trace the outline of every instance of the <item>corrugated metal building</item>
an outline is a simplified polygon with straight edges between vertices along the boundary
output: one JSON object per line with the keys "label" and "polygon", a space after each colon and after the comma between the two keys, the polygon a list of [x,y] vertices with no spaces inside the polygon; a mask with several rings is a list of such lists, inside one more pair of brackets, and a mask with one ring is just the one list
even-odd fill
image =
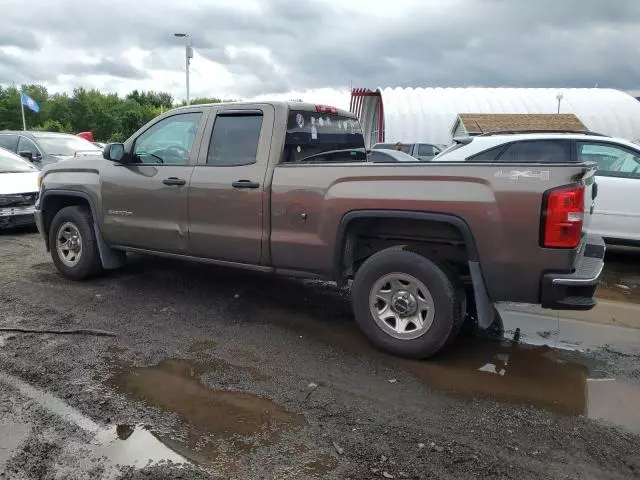
{"label": "corrugated metal building", "polygon": [[350,110],[359,116],[369,146],[379,142],[420,142],[440,144],[449,144],[452,140],[452,127],[460,113],[471,113],[552,114],[559,113],[573,113],[592,131],[636,141],[640,139],[640,103],[632,96],[619,90],[594,88],[586,89],[473,88],[379,88],[375,90],[356,88],[351,93]]}

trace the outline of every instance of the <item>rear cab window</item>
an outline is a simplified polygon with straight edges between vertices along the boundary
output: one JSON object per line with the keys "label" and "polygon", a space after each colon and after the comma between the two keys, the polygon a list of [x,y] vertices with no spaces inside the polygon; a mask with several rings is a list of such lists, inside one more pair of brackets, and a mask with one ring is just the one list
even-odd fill
{"label": "rear cab window", "polygon": [[361,126],[357,118],[341,115],[334,109],[328,107],[323,111],[299,110],[293,109],[289,111],[282,163],[334,163],[363,162],[367,161],[364,139]]}
{"label": "rear cab window", "polygon": [[242,113],[229,114],[221,113],[216,116],[207,157],[207,165],[222,166],[242,166],[256,164],[258,148],[262,128],[263,116],[262,112],[247,111]]}

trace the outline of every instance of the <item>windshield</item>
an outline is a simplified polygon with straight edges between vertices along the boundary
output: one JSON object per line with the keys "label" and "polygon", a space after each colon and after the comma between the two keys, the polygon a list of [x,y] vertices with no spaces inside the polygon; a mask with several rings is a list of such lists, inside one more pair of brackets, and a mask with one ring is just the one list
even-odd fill
{"label": "windshield", "polygon": [[21,158],[1,148],[0,149],[0,173],[12,173],[25,172],[38,171],[37,168]]}
{"label": "windshield", "polygon": [[332,152],[330,161],[336,161],[349,162],[366,160],[366,155],[362,154],[354,155],[349,151],[353,149],[365,149],[364,137],[359,121],[355,118],[332,114],[292,110],[289,114],[283,160],[285,162],[298,162],[317,154],[325,152]]}
{"label": "windshield", "polygon": [[78,151],[84,151],[89,150],[96,151],[100,151],[100,149],[90,142],[80,137],[70,136],[39,136],[38,134],[37,139],[45,154],[64,156],[73,156]]}

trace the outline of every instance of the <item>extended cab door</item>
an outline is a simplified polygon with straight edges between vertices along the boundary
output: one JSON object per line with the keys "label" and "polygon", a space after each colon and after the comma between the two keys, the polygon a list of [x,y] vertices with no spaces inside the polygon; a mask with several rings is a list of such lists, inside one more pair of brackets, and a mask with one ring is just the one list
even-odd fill
{"label": "extended cab door", "polygon": [[161,116],[156,122],[144,127],[143,131],[124,145],[131,153],[129,163],[111,163],[102,172],[102,197],[103,235],[110,244],[173,253],[184,253],[188,246],[188,198],[189,184],[198,155],[200,142],[210,107],[197,107]]}
{"label": "extended cab door", "polygon": [[266,178],[274,123],[275,108],[270,105],[230,106],[215,106],[205,129],[200,158],[193,175],[189,195],[189,214],[190,248],[192,255],[233,262],[256,264],[260,263],[263,238],[263,225],[268,215],[268,187]]}

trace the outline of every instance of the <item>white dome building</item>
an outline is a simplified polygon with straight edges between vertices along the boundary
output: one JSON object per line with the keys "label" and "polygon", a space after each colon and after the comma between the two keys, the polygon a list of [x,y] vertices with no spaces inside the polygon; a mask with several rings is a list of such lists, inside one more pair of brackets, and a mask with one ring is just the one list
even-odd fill
{"label": "white dome building", "polygon": [[359,116],[369,146],[379,142],[392,143],[398,141],[409,143],[421,142],[439,144],[449,144],[453,140],[451,131],[459,113],[549,114],[558,112],[575,114],[589,130],[608,135],[636,141],[640,140],[640,102],[632,96],[619,90],[594,88],[583,89],[529,88],[379,88],[375,90],[356,88],[351,93],[350,110]]}

